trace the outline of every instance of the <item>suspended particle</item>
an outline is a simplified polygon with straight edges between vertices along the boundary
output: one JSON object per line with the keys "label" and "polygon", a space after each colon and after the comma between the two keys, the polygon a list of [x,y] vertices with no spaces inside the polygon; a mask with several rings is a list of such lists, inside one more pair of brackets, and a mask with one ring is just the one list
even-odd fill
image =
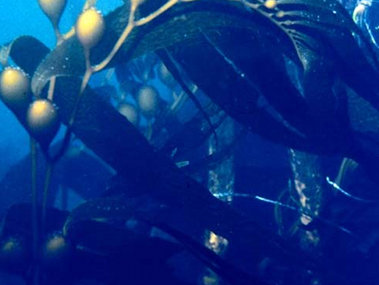
{"label": "suspended particle", "polygon": [[264,4],[265,7],[269,9],[274,9],[276,7],[277,3],[277,1],[275,0],[266,0]]}
{"label": "suspended particle", "polygon": [[41,263],[45,271],[50,271],[54,272],[61,271],[66,271],[69,266],[73,251],[73,247],[71,243],[60,233],[54,233],[50,235],[42,245],[41,259]]}

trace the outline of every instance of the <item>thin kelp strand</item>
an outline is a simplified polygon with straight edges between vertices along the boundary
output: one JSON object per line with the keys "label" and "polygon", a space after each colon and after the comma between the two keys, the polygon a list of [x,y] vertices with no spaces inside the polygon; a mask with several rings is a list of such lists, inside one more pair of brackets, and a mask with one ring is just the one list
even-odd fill
{"label": "thin kelp strand", "polygon": [[45,174],[45,178],[43,192],[42,210],[41,221],[41,234],[43,235],[45,234],[46,216],[46,212],[48,196],[51,179],[52,174],[54,165],[53,163],[47,162],[47,164]]}
{"label": "thin kelp strand", "polygon": [[[180,0],[169,0],[168,2],[155,11],[153,12],[149,15],[134,22],[136,26],[141,26],[146,24],[150,22],[165,12],[178,3],[182,1]],[[197,1],[195,0],[189,0],[185,1],[182,2],[188,2]]]}
{"label": "thin kelp strand", "polygon": [[194,93],[196,92],[197,88],[192,91],[187,85],[181,77],[179,68],[176,62],[168,52],[163,52],[159,53],[159,55],[164,58],[165,62],[168,66],[169,67],[169,71],[174,75],[174,77],[187,95],[198,109],[205,119],[213,133],[216,140],[217,142],[217,136],[216,129],[207,113],[201,103],[195,95]]}
{"label": "thin kelp strand", "polygon": [[51,77],[48,91],[47,99],[53,102],[54,92],[56,81],[56,76],[52,76],[54,77]]}
{"label": "thin kelp strand", "polygon": [[275,121],[279,123],[289,131],[293,134],[296,134],[298,137],[306,139],[306,135],[295,127],[283,117],[281,113],[276,110],[266,99],[264,96],[260,95],[257,101],[258,102],[256,108],[258,110],[262,110],[272,117]]}
{"label": "thin kelp strand", "polygon": [[103,69],[112,59],[121,47],[122,45],[133,30],[136,27],[142,26],[150,22],[170,9],[180,2],[192,2],[197,0],[169,0],[162,6],[158,9],[147,16],[141,19],[135,20],[135,13],[141,1],[136,0],[132,0],[131,5],[128,22],[126,27],[114,46],[112,50],[104,60],[100,63],[93,67],[93,72],[97,72]]}
{"label": "thin kelp strand", "polygon": [[[313,12],[313,19],[316,15],[316,21],[312,21],[314,25],[304,23],[305,20],[309,20],[309,18],[292,22],[290,21],[280,22],[280,17],[272,17],[272,15],[263,9],[263,2],[259,3],[252,3],[242,0],[243,5],[259,13],[263,16],[270,19],[275,25],[288,35],[298,55],[299,53],[297,46],[297,42],[292,38],[289,29],[297,28],[293,25],[298,24],[298,28],[302,28],[301,24],[319,32],[321,31],[330,35],[332,27],[336,32],[340,29],[338,24],[340,23],[347,24],[349,29],[349,33],[355,32],[361,38],[370,54],[376,68],[378,70],[378,60],[372,46],[359,28],[354,23],[343,7],[332,1],[333,7],[329,5],[329,8],[325,8],[317,2],[306,2],[319,13]],[[277,6],[269,11],[272,13],[276,13],[276,16],[280,11],[280,15],[284,17],[289,13],[285,10],[297,5],[301,6],[301,2],[299,3],[295,1],[286,1],[288,2],[279,1]],[[330,15],[330,11],[333,14],[331,22],[327,20],[325,24],[324,22],[326,17],[318,18],[326,13]],[[300,18],[304,18],[304,11],[310,12],[308,8],[298,12]],[[309,34],[309,31],[304,32]],[[234,1],[241,2],[241,1],[236,0]],[[326,25],[326,27],[319,27]],[[296,12],[292,14],[296,15]],[[339,15],[343,15],[340,18]]]}
{"label": "thin kelp strand", "polygon": [[340,13],[340,9],[337,8],[339,7],[334,7],[334,9],[331,7],[313,5],[309,2],[305,3],[287,4],[281,2],[277,4],[279,9],[287,14],[288,12],[293,13],[303,13],[309,15],[323,15],[332,17],[335,23],[339,20],[341,22],[345,21],[346,17],[347,16]]}
{"label": "thin kelp strand", "polygon": [[327,220],[316,217],[316,219],[318,219],[324,223],[330,226],[338,228],[341,231],[358,240],[361,238],[348,229],[344,227],[334,223]]}
{"label": "thin kelp strand", "polygon": [[[208,42],[215,50],[224,59],[227,64],[231,66],[234,72],[235,72],[255,90],[261,95],[260,89],[254,82],[250,80],[242,70],[216,45],[203,33],[205,38]],[[297,134],[300,137],[305,137],[305,135],[298,130],[282,117],[282,115],[276,110],[267,102],[263,96],[260,96],[261,100],[264,104],[260,106],[257,106],[257,109],[261,109],[266,111],[268,113],[277,121],[283,124],[285,128],[286,128],[293,133]],[[259,102],[259,98],[257,101]]]}
{"label": "thin kelp strand", "polygon": [[[298,46],[297,48],[304,48],[310,50],[316,51],[317,49],[309,44],[309,40],[305,39],[305,36],[302,34],[294,32],[293,35],[293,37]],[[299,51],[299,56],[300,58],[301,54]]]}
{"label": "thin kelp strand", "polygon": [[[378,59],[376,53],[367,38],[363,33],[361,29],[355,24],[350,16],[346,10],[338,3],[333,3],[334,8],[329,6],[329,8],[325,9],[325,5],[321,6],[317,5],[319,2],[312,3],[308,1],[306,4],[302,3],[292,3],[292,1],[287,1],[291,4],[287,4],[281,1],[278,7],[284,11],[289,11],[284,13],[283,14],[283,18],[289,14],[295,15],[294,9],[298,9],[300,12],[309,11],[309,6],[313,7],[311,8],[317,7],[320,15],[326,15],[332,13],[333,15],[331,18],[330,24],[334,26],[336,29],[341,27],[336,23],[341,23],[346,24],[349,29],[350,33],[354,33],[358,35],[362,42],[365,46],[373,61],[377,70],[379,66]],[[314,24],[319,25],[325,21],[324,16],[321,20],[321,18]]]}
{"label": "thin kelp strand", "polygon": [[[321,7],[320,4],[321,2],[315,1],[317,2],[297,3],[293,3],[293,1],[280,1],[278,7],[284,11],[288,10],[292,12],[286,12],[283,14],[294,13],[292,11],[297,8],[300,11],[309,11],[309,6],[313,7],[311,8],[317,7],[320,14],[328,14],[332,13],[334,15],[331,23],[332,25],[334,21],[334,25],[337,29],[340,26],[335,23],[340,23],[347,24],[347,26],[350,30],[352,32],[359,36],[359,37],[364,44],[374,63],[377,70],[379,66],[378,59],[376,53],[367,38],[363,33],[361,29],[356,25],[348,13],[343,7],[343,6],[336,2],[332,2],[333,6],[332,8],[329,4],[329,8],[325,9],[325,2]],[[323,21],[320,20],[317,24],[319,24]],[[324,18],[321,19],[324,20]]]}
{"label": "thin kelp strand", "polygon": [[273,200],[259,196],[254,196],[252,197],[260,201],[272,204],[278,206],[284,207],[295,211],[299,211],[298,210],[296,207],[286,204],[283,203],[278,201]]}
{"label": "thin kelp strand", "polygon": [[333,33],[338,32],[338,30],[341,30],[339,31],[344,33],[348,32],[343,28],[339,27],[336,27],[333,25],[325,23],[321,25],[317,21],[313,21],[308,19],[306,20],[299,20],[289,21],[291,20],[283,21],[281,24],[284,28],[289,29],[295,29],[299,32],[308,33],[311,31],[321,32],[323,33],[328,32],[329,34],[333,28]]}
{"label": "thin kelp strand", "polygon": [[[372,29],[370,27],[368,22],[364,22],[365,28],[369,36],[372,43],[378,48],[379,46],[376,40],[374,34],[373,36]],[[374,28],[377,29],[377,28],[378,27]]]}
{"label": "thin kelp strand", "polygon": [[326,177],[326,179],[327,183],[333,187],[336,190],[342,194],[352,199],[360,202],[369,203],[379,203],[379,200],[372,200],[366,199],[353,195],[349,193],[343,189],[336,183],[332,181],[329,177]]}
{"label": "thin kelp strand", "polygon": [[247,285],[252,284],[269,285],[262,281],[258,281],[255,277],[239,269],[232,264],[228,262],[222,258],[214,252],[203,245],[200,244],[185,234],[165,224],[161,223],[152,223],[147,220],[145,222],[160,229],[170,235],[174,238],[186,248],[190,252],[212,270],[226,281],[231,284],[238,285]]}
{"label": "thin kelp strand", "polygon": [[[291,30],[291,27],[287,27],[283,26],[283,24],[269,16],[266,12],[261,9],[258,9],[264,4],[262,3],[251,3],[244,0],[242,0],[243,3],[245,7],[255,11],[262,15],[263,17],[270,18],[273,24],[276,26],[286,34],[291,42],[294,49],[299,57],[300,57],[300,52],[298,48],[297,43],[288,31]],[[284,11],[276,9],[278,8],[276,6],[275,11],[275,13],[281,12],[285,13]],[[240,0],[234,0],[232,1],[240,2]]]}
{"label": "thin kelp strand", "polygon": [[[32,210],[31,216],[32,218],[32,255],[33,261],[37,261],[38,257],[39,243],[39,238],[38,215],[38,207],[37,184],[37,143],[34,138],[30,137],[30,141],[31,163],[31,174]],[[31,268],[32,273],[33,285],[37,284],[37,280],[39,279],[39,270],[37,262],[32,262],[36,265]]]}
{"label": "thin kelp strand", "polygon": [[134,24],[133,19],[134,15],[131,13],[129,20],[129,22],[127,26],[114,46],[112,50],[104,60],[100,63],[96,65],[92,68],[94,72],[97,72],[103,69],[113,58],[127,38],[134,28]]}
{"label": "thin kelp strand", "polygon": [[[237,73],[241,78],[245,78],[246,76],[246,74],[228,57],[227,56],[209,37],[203,32],[202,33],[202,34],[206,40],[215,50],[215,51],[221,55],[228,65],[230,65],[235,73]],[[247,78],[246,80],[248,80]]]}
{"label": "thin kelp strand", "polygon": [[311,214],[305,212],[304,209],[299,209],[290,205],[284,203],[259,196],[251,196],[260,201],[271,204],[275,205],[276,207],[280,207],[289,209],[293,211],[295,211],[303,215],[305,215],[311,217],[312,219],[316,219],[322,222],[323,223],[336,228],[345,233],[355,238],[359,238],[348,229],[344,227],[329,221],[318,216],[310,215]]}
{"label": "thin kelp strand", "polygon": [[302,15],[298,13],[292,11],[290,12],[286,12],[279,16],[276,16],[275,19],[276,20],[281,23],[295,23],[299,22],[306,23],[310,24],[309,23],[313,24],[316,28],[319,26],[323,26],[325,27],[337,29],[342,27],[338,25],[336,25],[336,19],[333,20],[335,21],[327,21],[317,15],[313,15],[312,17],[308,15]]}

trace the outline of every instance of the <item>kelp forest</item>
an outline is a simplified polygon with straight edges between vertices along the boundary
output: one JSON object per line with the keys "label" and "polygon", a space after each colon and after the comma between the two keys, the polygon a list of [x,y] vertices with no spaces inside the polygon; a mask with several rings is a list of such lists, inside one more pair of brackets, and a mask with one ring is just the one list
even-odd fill
{"label": "kelp forest", "polygon": [[0,184],[0,266],[2,283],[18,285],[145,285],[149,284],[184,285],[286,285],[377,284],[379,264],[379,83],[378,48],[371,30],[365,29],[364,13],[371,3],[350,5],[333,0],[125,0],[106,15],[96,8],[96,1],[87,0],[69,31],[63,33],[59,27],[61,16],[67,7],[66,0],[38,0],[39,6],[51,23],[51,32],[57,42],[51,49],[34,36],[23,35],[0,46],[0,95],[2,101],[18,120],[30,138],[29,154],[8,169]]}

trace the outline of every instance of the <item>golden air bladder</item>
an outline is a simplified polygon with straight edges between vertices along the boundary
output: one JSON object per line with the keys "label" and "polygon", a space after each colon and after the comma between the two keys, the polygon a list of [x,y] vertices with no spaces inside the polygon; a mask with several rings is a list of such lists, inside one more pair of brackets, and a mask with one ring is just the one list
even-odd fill
{"label": "golden air bladder", "polygon": [[27,111],[26,118],[26,122],[27,128],[32,136],[43,146],[48,146],[51,141],[54,137],[58,129],[59,125],[59,120],[57,111],[55,107],[52,102],[46,99],[38,99],[31,103]]}
{"label": "golden air bladder", "polygon": [[47,240],[43,243],[42,248],[42,253],[41,255],[42,259],[42,263],[45,267],[52,268],[61,267],[66,265],[72,253],[72,249],[71,245],[65,238],[62,234],[56,233],[47,238]]}
{"label": "golden air bladder", "polygon": [[29,90],[30,90],[30,82],[29,78],[20,68],[9,67],[1,72],[0,77],[0,92],[1,98],[6,105],[14,112],[18,114],[26,110],[30,102],[31,98]]}
{"label": "golden air bladder", "polygon": [[38,2],[42,10],[52,23],[54,30],[58,39],[58,41],[61,37],[58,27],[59,22],[67,2],[66,0],[38,0]]}
{"label": "golden air bladder", "polygon": [[85,49],[89,50],[93,47],[99,42],[103,35],[105,27],[105,23],[102,14],[97,9],[91,8],[82,13],[79,17],[76,23],[75,29],[77,37],[82,45]]}
{"label": "golden air bladder", "polygon": [[96,45],[101,39],[103,35],[105,27],[105,22],[102,15],[99,11],[94,8],[90,8],[81,13],[77,20],[75,27],[75,32],[77,37],[79,41],[83,47],[84,51],[86,66],[86,70],[82,80],[82,83],[80,89],[79,94],[75,102],[68,124],[67,135],[75,119],[76,114],[79,103],[82,95],[84,91],[93,72],[93,69],[90,62],[90,49]]}
{"label": "golden air bladder", "polygon": [[265,7],[269,9],[274,9],[277,5],[277,1],[275,0],[266,0],[264,4]]}
{"label": "golden air bladder", "polygon": [[118,106],[118,110],[121,115],[122,115],[130,122],[135,126],[138,126],[139,122],[139,116],[137,108],[133,105],[128,103],[123,103]]}
{"label": "golden air bladder", "polygon": [[17,237],[13,237],[11,236],[2,241],[0,245],[0,264],[3,266],[9,266],[13,269],[19,270],[25,267],[27,263],[26,261],[28,257],[24,241]]}
{"label": "golden air bladder", "polygon": [[155,88],[151,86],[145,85],[140,88],[137,93],[136,98],[138,106],[141,111],[143,115],[149,118],[154,116],[158,110],[159,104],[159,95]]}
{"label": "golden air bladder", "polygon": [[53,24],[58,24],[59,21],[66,5],[67,0],[38,0],[38,2],[42,10],[47,16]]}

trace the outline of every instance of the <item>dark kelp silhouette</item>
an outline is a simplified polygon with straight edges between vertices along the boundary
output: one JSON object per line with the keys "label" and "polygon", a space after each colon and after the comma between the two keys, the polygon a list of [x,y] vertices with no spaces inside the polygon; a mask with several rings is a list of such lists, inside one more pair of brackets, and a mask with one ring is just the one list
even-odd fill
{"label": "dark kelp silhouette", "polygon": [[[53,255],[48,255],[42,251],[43,256],[41,263],[42,273],[40,284],[75,284],[79,280],[91,279],[108,284],[125,284],[125,282],[133,282],[133,284],[144,284],[152,282],[164,282],[164,284],[189,284],[175,278],[172,273],[172,268],[164,262],[173,255],[183,250],[181,245],[158,237],[149,237],[145,234],[124,228],[112,226],[94,221],[83,220],[72,227],[70,232],[64,237],[68,246],[65,259],[55,259]],[[12,244],[20,249],[18,255],[7,254],[2,248],[0,255],[0,263],[2,267],[8,266],[8,271],[23,276],[27,282],[31,282],[29,267],[31,260],[31,241],[32,232],[30,212],[32,207],[28,204],[17,204],[10,208],[5,219],[1,233],[1,245],[14,243]],[[62,228],[69,213],[49,208],[46,223],[46,239],[55,236],[59,236],[59,232]],[[40,242],[45,243],[45,238]],[[12,259],[13,263],[8,262]]]}
{"label": "dark kelp silhouette", "polygon": [[[379,104],[378,65],[374,52],[343,8],[335,1],[278,0],[271,7],[263,1],[245,1],[205,0],[201,1],[181,1],[145,25],[134,28],[117,54],[108,66],[113,66],[149,52],[160,51],[163,60],[170,60],[182,68],[193,81],[215,103],[229,115],[248,129],[287,146],[320,154],[334,154],[355,158],[370,174],[378,164],[379,153],[377,121]],[[141,211],[133,202],[117,196],[103,198],[85,203],[72,213],[66,224],[66,231],[74,230],[73,225],[89,220],[117,218],[118,208],[125,206],[128,210],[121,213],[121,218],[127,219],[134,215],[164,229],[200,256],[199,258],[215,265],[215,271],[222,275],[225,265],[195,246],[192,240],[205,230],[211,230],[238,245],[241,256],[253,256],[257,264],[265,257],[287,265],[294,279],[308,270],[321,271],[326,282],[347,282],[344,277],[327,270],[328,262],[322,264],[299,251],[289,242],[262,228],[210,194],[207,189],[179,170],[165,152],[156,151],[138,131],[108,103],[89,88],[83,93],[72,128],[73,133],[127,181],[123,194],[128,195],[128,188],[138,189],[139,195],[146,195],[161,207]],[[81,83],[80,77],[86,71],[82,48],[74,36],[64,41],[46,56],[36,68],[36,61],[26,61],[23,53],[11,47],[11,56],[19,66],[33,74],[32,89],[35,94],[40,94],[51,77],[58,77],[54,98],[62,123],[68,123]],[[107,30],[101,43],[91,51],[92,62],[99,62],[111,49],[127,23],[129,7],[127,3],[106,17]],[[164,1],[145,1],[139,8],[137,15],[141,19],[167,2]],[[22,43],[26,49],[29,44],[39,50],[38,54],[44,55],[47,50],[34,41]],[[294,84],[289,62],[301,80],[299,86]],[[238,279],[226,274],[225,279],[240,285]],[[362,43],[362,47],[357,44],[358,37]]]}
{"label": "dark kelp silhouette", "polygon": [[[290,146],[319,153],[337,153],[352,157],[368,165],[375,162],[363,153],[369,151],[374,152],[373,146],[366,147],[372,136],[368,138],[349,122],[360,120],[354,117],[362,104],[368,105],[373,117],[378,107],[376,76],[378,72],[377,61],[372,49],[343,8],[335,1],[320,2],[314,1],[277,1],[275,8],[267,8],[262,1],[191,1],[179,4],[144,26],[135,28],[129,36],[110,66],[120,61],[124,62],[144,53],[160,49],[174,47],[170,51],[198,86],[238,121],[266,137]],[[84,61],[80,45],[74,36],[60,45],[46,57],[33,76],[32,87],[37,94],[52,76],[81,76],[84,71]],[[97,62],[108,52],[126,24],[128,12],[128,4],[111,13],[106,19],[108,28],[104,40],[92,52],[93,61]],[[287,74],[283,55],[297,64],[301,74],[303,95],[293,84]],[[141,6],[147,11],[153,11],[155,6],[146,2]],[[350,103],[357,93],[362,103],[358,105]],[[355,37],[359,37],[364,44],[364,48],[359,47]],[[229,82],[222,90],[218,82]],[[346,85],[353,89],[345,94]],[[202,63],[210,64],[204,67]]]}

